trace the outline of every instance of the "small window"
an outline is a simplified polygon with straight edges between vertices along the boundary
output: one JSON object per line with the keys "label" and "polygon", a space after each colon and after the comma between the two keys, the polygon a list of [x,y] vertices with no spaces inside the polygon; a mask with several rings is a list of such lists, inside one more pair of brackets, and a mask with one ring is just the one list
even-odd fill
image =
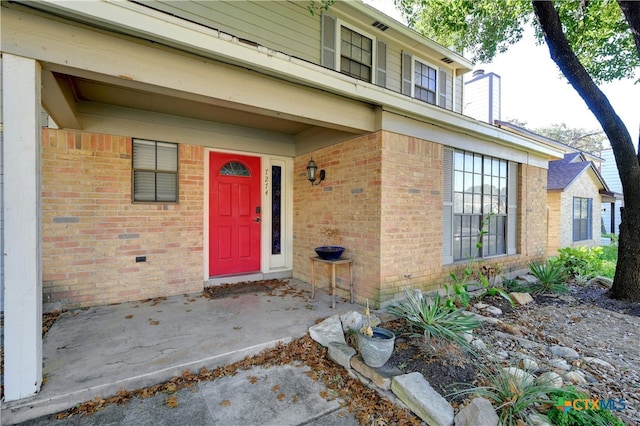
{"label": "small window", "polygon": [[249,177],[251,176],[250,172],[245,165],[237,161],[230,161],[221,167],[220,171],[220,175]]}
{"label": "small window", "polygon": [[586,198],[574,197],[573,202],[573,241],[582,241],[591,239],[592,219],[592,199]]}
{"label": "small window", "polygon": [[178,182],[178,145],[176,144],[136,139],[133,143],[133,202],[177,202]]}
{"label": "small window", "polygon": [[373,40],[358,33],[346,27],[341,26],[340,62],[340,71],[352,77],[368,82],[372,82],[373,53]]}

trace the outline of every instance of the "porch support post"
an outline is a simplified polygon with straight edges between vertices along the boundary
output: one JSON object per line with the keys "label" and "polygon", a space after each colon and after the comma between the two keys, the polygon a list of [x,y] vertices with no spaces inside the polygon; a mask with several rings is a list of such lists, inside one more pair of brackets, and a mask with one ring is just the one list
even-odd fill
{"label": "porch support post", "polygon": [[41,184],[40,179],[41,109],[40,104],[41,68],[35,60],[2,53],[2,98],[3,130],[2,148],[3,182],[3,211],[4,303],[5,307],[4,326],[4,389],[5,401],[22,399],[38,392],[42,383],[42,281],[41,258]]}

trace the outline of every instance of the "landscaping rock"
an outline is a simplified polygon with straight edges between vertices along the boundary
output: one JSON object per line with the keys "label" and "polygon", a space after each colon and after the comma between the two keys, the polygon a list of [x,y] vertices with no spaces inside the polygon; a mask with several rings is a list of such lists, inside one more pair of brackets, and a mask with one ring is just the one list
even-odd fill
{"label": "landscaping rock", "polygon": [[503,313],[501,309],[497,307],[493,306],[488,306],[483,310],[495,316],[501,316]]}
{"label": "landscaping rock", "polygon": [[525,371],[515,367],[510,367],[502,369],[505,371],[512,377],[515,383],[521,385],[521,389],[527,387],[534,383],[534,376],[530,374]]}
{"label": "landscaping rock", "polygon": [[589,286],[594,284],[599,285],[605,288],[609,289],[611,288],[613,284],[613,280],[609,278],[601,276],[597,276],[588,281],[586,285]]}
{"label": "landscaping rock", "polygon": [[519,367],[524,370],[527,371],[535,371],[539,369],[539,367],[538,363],[534,360],[530,358],[522,358],[519,363]]}
{"label": "landscaping rock", "polygon": [[454,408],[441,395],[436,392],[420,373],[414,371],[413,373],[397,376],[392,379],[391,389],[396,396],[419,417],[429,425],[436,426],[449,426],[453,425],[454,419]]}
{"label": "landscaping rock", "polygon": [[539,413],[533,413],[529,414],[528,419],[533,426],[554,426],[550,422],[547,416],[543,415]]}
{"label": "landscaping rock", "polygon": [[598,358],[592,357],[587,357],[583,358],[584,362],[588,364],[594,364],[605,367],[609,369],[614,369],[613,365],[605,361]]}
{"label": "landscaping rock", "polygon": [[535,379],[535,384],[542,385],[551,386],[555,388],[560,388],[563,386],[564,382],[562,378],[559,374],[549,371],[551,372],[546,372],[542,374]]}
{"label": "landscaping rock", "polygon": [[358,330],[361,328],[363,321],[365,317],[364,315],[356,311],[351,311],[340,315],[340,319],[342,326],[343,332],[347,333],[351,330]]}
{"label": "landscaping rock", "polygon": [[566,360],[561,358],[554,358],[549,361],[549,366],[560,370],[569,371],[571,368],[568,364]]}
{"label": "landscaping rock", "polygon": [[471,345],[477,350],[483,352],[487,351],[487,347],[485,343],[484,343],[482,339],[475,339],[471,341]]}
{"label": "landscaping rock", "polygon": [[485,426],[498,426],[499,418],[490,401],[484,398],[474,398],[471,403],[460,410],[454,419],[455,423],[455,426],[476,426],[480,425]]}
{"label": "landscaping rock", "polygon": [[534,300],[532,296],[528,293],[520,292],[510,292],[509,295],[513,302],[519,305],[525,305],[534,302]]}
{"label": "landscaping rock", "polygon": [[341,343],[346,345],[346,343],[339,315],[332,315],[321,322],[309,328],[309,333],[311,338],[322,345],[328,347],[330,343],[334,342]]}
{"label": "landscaping rock", "polygon": [[367,365],[359,355],[351,359],[351,364],[352,368],[375,384],[379,388],[385,390],[389,390],[391,386],[391,382],[394,377],[402,374],[401,370],[394,366],[389,366],[385,364],[384,366],[378,368],[374,368]]}
{"label": "landscaping rock", "polygon": [[495,324],[501,324],[502,322],[500,319],[491,317],[486,317],[482,315],[475,313],[471,312],[471,313],[474,318],[482,323]]}
{"label": "landscaping rock", "polygon": [[549,348],[554,356],[563,358],[567,360],[571,360],[579,358],[579,354],[573,349],[568,347],[562,346],[554,345]]}
{"label": "landscaping rock", "polygon": [[526,283],[532,284],[536,284],[538,281],[538,279],[534,276],[531,274],[524,274],[526,275],[518,276],[517,278],[518,280],[528,282]]}
{"label": "landscaping rock", "polygon": [[587,381],[583,375],[576,371],[570,371],[564,374],[565,379],[573,384],[579,385],[581,384],[585,384],[588,382]]}
{"label": "landscaping rock", "polygon": [[338,364],[347,369],[351,368],[351,361],[352,357],[356,354],[356,350],[345,343],[335,342],[330,342],[328,346],[328,357]]}

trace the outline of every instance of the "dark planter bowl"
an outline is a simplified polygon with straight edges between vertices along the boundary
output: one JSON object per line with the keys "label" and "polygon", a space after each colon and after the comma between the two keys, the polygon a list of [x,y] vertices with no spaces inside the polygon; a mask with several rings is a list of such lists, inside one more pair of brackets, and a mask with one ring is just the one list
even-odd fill
{"label": "dark planter bowl", "polygon": [[316,247],[315,250],[317,254],[321,259],[328,260],[335,260],[339,259],[345,250],[345,247],[337,246],[323,246],[321,247]]}

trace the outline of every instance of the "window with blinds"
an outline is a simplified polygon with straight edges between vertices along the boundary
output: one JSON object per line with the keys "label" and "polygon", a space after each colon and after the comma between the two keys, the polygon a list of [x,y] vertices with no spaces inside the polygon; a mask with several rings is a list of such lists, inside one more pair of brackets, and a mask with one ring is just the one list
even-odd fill
{"label": "window with blinds", "polygon": [[518,186],[518,163],[476,153],[445,148],[444,153],[443,241],[443,265],[476,258],[483,258],[516,253],[517,232]]}
{"label": "window with blinds", "polygon": [[177,202],[178,198],[178,144],[135,139],[133,143],[133,163],[132,193],[134,202]]}
{"label": "window with blinds", "polygon": [[592,225],[592,199],[588,198],[574,197],[573,200],[573,241],[582,241],[591,239],[592,231],[591,233]]}

